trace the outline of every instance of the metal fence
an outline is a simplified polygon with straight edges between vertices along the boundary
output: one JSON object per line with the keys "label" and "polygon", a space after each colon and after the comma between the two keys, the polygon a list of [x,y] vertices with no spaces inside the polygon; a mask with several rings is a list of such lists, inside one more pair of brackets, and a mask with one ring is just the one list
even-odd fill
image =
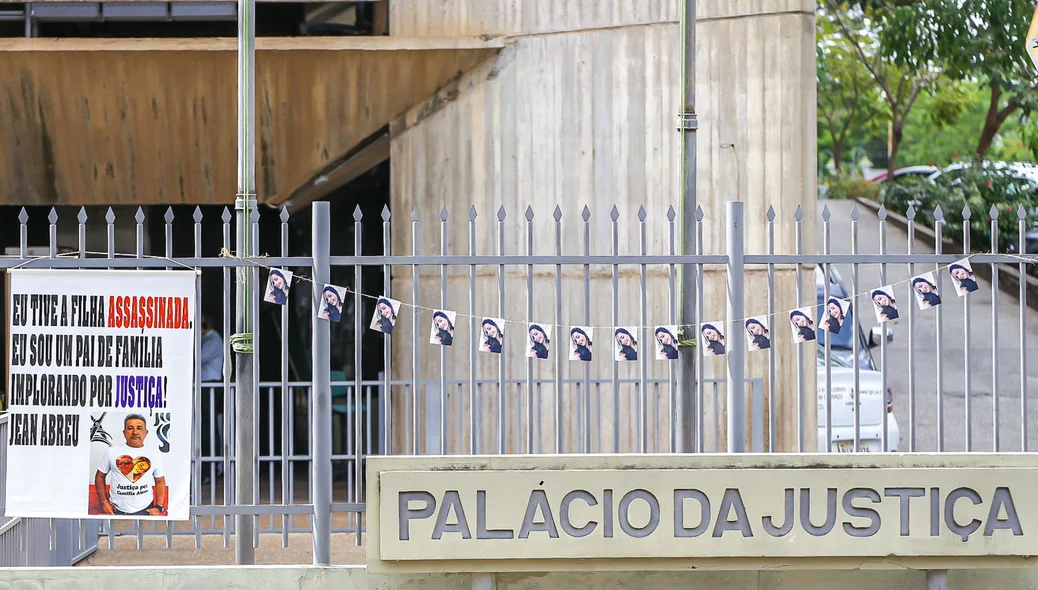
{"label": "metal fence", "polygon": [[[155,268],[187,266],[218,274],[200,289],[203,307],[223,310],[216,328],[224,337],[222,382],[196,382],[192,519],[187,523],[103,522],[109,548],[121,534],[136,538],[140,547],[148,535],[181,536],[221,535],[229,547],[237,515],[255,515],[254,543],[264,534],[278,534],[287,546],[291,534],[316,531],[314,547],[331,542],[321,531],[350,534],[359,546],[364,528],[364,459],[371,454],[640,453],[761,451],[1027,451],[1033,447],[1029,397],[1027,330],[1031,324],[1026,279],[1009,295],[998,282],[1007,265],[1024,278],[1031,259],[1012,254],[972,254],[967,222],[958,255],[944,252],[943,212],[936,212],[932,248],[918,242],[913,210],[905,213],[906,231],[890,227],[887,211],[821,210],[817,226],[798,209],[782,219],[771,209],[757,219],[743,219],[742,203],[729,203],[726,215],[712,220],[698,210],[696,253],[679,254],[676,212],[656,217],[641,209],[628,225],[614,206],[607,220],[584,210],[572,222],[558,206],[547,221],[528,210],[516,221],[502,208],[486,222],[472,207],[459,222],[444,209],[431,227],[415,213],[405,220],[356,211],[350,223],[331,220],[327,203],[315,203],[308,229],[310,244],[289,244],[291,216],[278,211],[280,252],[243,261],[233,256],[231,214],[221,215],[222,249],[203,250],[203,212],[194,211],[192,255],[174,257],[174,211],[164,215],[164,250],[145,251],[145,213],[135,216],[136,251],[116,252],[114,214],[107,211],[107,251],[88,253],[86,212],[77,217],[78,247],[71,255],[59,255],[56,212],[49,216],[49,256],[28,257],[28,216],[21,214],[19,256],[0,258],[0,268]],[[243,276],[249,276],[258,313],[250,314],[256,352],[253,400],[238,400],[232,377],[233,286]],[[243,401],[258,409],[252,439],[256,452],[253,504],[235,504],[235,404]],[[790,310],[807,307],[816,322],[830,294],[853,301],[845,316],[852,329],[796,345],[789,319]],[[694,374],[681,375],[677,363],[653,358],[654,327],[683,324],[681,355],[694,355]],[[967,297],[953,296],[947,266],[967,256],[993,278]],[[297,274],[289,305],[279,307],[258,303],[268,268],[290,268]],[[891,322],[873,330],[872,290],[892,284],[901,316],[892,330],[904,336],[890,341]],[[339,324],[314,319],[323,283],[335,281],[350,292]],[[568,361],[564,343],[572,326],[596,326],[593,362]],[[709,321],[726,327],[727,355],[713,359],[688,342]],[[550,358],[543,361],[525,356],[526,325],[533,322],[554,326]],[[381,294],[403,302],[392,336],[366,329]],[[504,354],[486,354],[477,347],[481,317],[506,319]],[[944,302],[934,309],[917,309],[907,281],[930,270]],[[457,310],[454,347],[429,345],[432,309]],[[637,362],[613,361],[611,328],[631,326],[641,349]],[[744,318],[770,317],[770,349],[747,352]],[[683,297],[695,297],[696,317],[681,321],[676,312]],[[693,273],[695,294],[679,293],[679,272]],[[254,243],[260,244],[261,214],[255,211],[249,227]],[[19,535],[15,524],[0,533],[0,551]],[[369,253],[364,237],[380,233],[381,248]],[[1021,253],[1028,222],[1021,213],[1018,225]],[[998,241],[997,210],[987,222]],[[308,338],[314,329],[332,334],[330,339]],[[318,506],[329,491],[331,515]],[[820,253],[805,251],[818,235]]]}
{"label": "metal fence", "polygon": [[2,516],[6,505],[7,444],[9,432],[9,419],[7,415],[0,415],[0,500],[0,567],[35,566],[73,566],[96,551],[99,528],[99,522],[62,519],[27,518]]}

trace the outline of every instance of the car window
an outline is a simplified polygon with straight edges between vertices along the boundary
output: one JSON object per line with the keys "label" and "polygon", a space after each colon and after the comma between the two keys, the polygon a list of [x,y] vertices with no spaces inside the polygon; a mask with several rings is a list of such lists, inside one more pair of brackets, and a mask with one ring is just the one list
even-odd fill
{"label": "car window", "polygon": [[[831,349],[830,359],[832,367],[853,368],[853,354],[840,354],[835,349]],[[824,346],[817,346],[817,366],[824,366],[825,362],[825,351]],[[858,368],[867,370],[873,367],[867,366],[863,363],[860,363]]]}
{"label": "car window", "polygon": [[[858,367],[864,370],[875,370],[876,365],[867,341],[860,325],[854,313],[853,303],[848,309],[843,328],[840,333],[831,336],[831,352],[832,366],[852,368],[854,363],[853,352],[854,338],[858,338],[859,350]],[[823,272],[819,266],[815,271],[816,281],[816,298],[817,308],[816,326],[820,325],[824,311]],[[830,284],[830,296],[840,298],[848,298],[846,290],[835,267],[832,271],[832,280]],[[825,331],[816,328],[817,339],[818,363],[823,364],[824,350],[826,339],[830,335]]]}

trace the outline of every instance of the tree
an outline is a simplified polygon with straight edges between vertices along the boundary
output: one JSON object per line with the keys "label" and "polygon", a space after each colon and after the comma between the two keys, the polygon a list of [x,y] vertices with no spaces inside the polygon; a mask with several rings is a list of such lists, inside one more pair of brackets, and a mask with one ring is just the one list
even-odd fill
{"label": "tree", "polygon": [[968,82],[980,81],[990,89],[988,106],[975,148],[977,157],[982,159],[1008,118],[1016,113],[1022,120],[1038,107],[1036,76],[1024,46],[1034,5],[1033,0],[899,0],[899,5],[887,9],[890,16],[881,34],[881,42],[887,54],[901,67],[924,68],[937,63],[949,79]]}
{"label": "tree", "polygon": [[832,151],[832,157],[835,170],[840,171],[848,141],[853,137],[862,135],[862,131],[876,132],[879,112],[880,98],[876,85],[867,69],[859,62],[847,41],[836,31],[833,22],[823,16],[818,17],[817,64],[817,99],[819,124],[828,136]]}
{"label": "tree", "polygon": [[[945,166],[952,162],[972,157],[976,146],[977,134],[984,124],[990,92],[985,84],[951,81],[941,79],[932,93],[926,93],[921,97],[908,120],[899,159],[902,165],[923,164]],[[1016,117],[1010,117],[1002,127],[986,157],[990,160],[1015,161],[1034,161],[1026,141],[1025,128]]]}
{"label": "tree", "polygon": [[881,2],[861,0],[841,3],[836,0],[825,0],[819,18],[831,19],[837,30],[848,43],[854,55],[870,74],[877,85],[888,110],[890,129],[890,148],[887,166],[888,176],[892,178],[896,165],[897,155],[903,139],[905,124],[921,93],[932,85],[940,75],[940,70],[932,64],[915,63],[911,68],[891,59],[881,44],[881,33],[892,24],[890,19],[900,13],[900,1],[890,6]]}

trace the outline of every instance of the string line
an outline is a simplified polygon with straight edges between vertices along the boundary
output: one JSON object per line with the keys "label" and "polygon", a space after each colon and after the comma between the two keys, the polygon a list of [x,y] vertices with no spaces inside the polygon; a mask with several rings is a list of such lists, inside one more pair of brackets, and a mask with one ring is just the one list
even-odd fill
{"label": "string line", "polygon": [[[494,314],[484,315],[473,315],[455,311],[457,318],[481,321],[485,318],[500,319],[502,323],[526,326],[533,323],[554,328],[580,327],[598,330],[612,330],[619,327],[652,330],[660,326],[673,326],[680,330],[684,328],[697,328],[700,324],[690,323],[668,324],[664,323],[643,326],[635,324],[627,324],[615,326],[596,326],[560,325],[548,322],[537,322],[533,320],[513,320],[506,318],[496,318]],[[886,287],[892,288],[910,284],[915,278],[932,273],[940,273],[955,265],[984,253],[972,253],[962,257],[955,262],[937,267],[904,280],[892,282],[840,299],[853,302],[863,296],[871,297],[872,291]],[[767,318],[771,319],[780,316],[788,316],[791,312],[803,309],[824,307],[824,303],[815,303],[772,313],[762,313],[732,320],[723,319],[704,321],[702,324],[731,322],[741,324],[751,319]],[[345,286],[320,283],[308,277],[294,274],[293,278],[323,288],[330,286],[340,289],[351,295],[355,295],[375,301],[383,297],[392,298],[385,295],[372,295],[358,292]],[[221,249],[221,256],[268,270],[273,270],[278,268],[262,264],[254,259],[246,259],[233,255],[226,249]],[[401,308],[406,307],[414,309],[416,315],[420,312],[448,311],[438,307],[430,307],[393,299],[399,303]],[[1027,264],[1038,262],[1038,255],[1024,256],[1006,254]],[[769,321],[769,329],[773,327]]]}
{"label": "string line", "polygon": [[[973,253],[964,256],[955,262],[937,267],[904,280],[889,283],[862,292],[855,295],[837,299],[853,302],[863,296],[871,297],[872,291],[886,287],[892,288],[910,284],[915,278],[932,273],[939,273],[961,262],[971,260],[982,253]],[[732,320],[723,319],[704,321],[703,324],[745,323],[747,320],[765,318],[771,319],[781,316],[788,316],[791,312],[803,309],[815,309],[825,306],[822,302],[770,313],[762,313]],[[293,279],[312,284],[322,289],[331,286],[344,291],[348,294],[377,301],[386,295],[374,295],[358,292],[348,287],[318,282],[304,275],[293,274]],[[220,257],[267,270],[279,270],[281,268],[263,264],[257,260],[268,257],[264,255],[251,258],[245,258],[234,255],[227,248],[221,248]],[[696,328],[701,324],[691,323],[657,324],[643,326],[635,324],[615,326],[578,326],[598,330],[612,330],[618,327],[653,330],[659,326],[674,326],[679,330],[683,328]],[[114,252],[113,257],[140,258],[163,261],[192,270],[196,268],[169,257],[154,255],[140,255]],[[531,323],[554,328],[566,328],[575,326],[567,326],[546,322],[540,322],[502,318],[495,318],[506,324],[513,324],[527,326]],[[416,315],[421,312],[448,311],[437,307],[431,307],[395,300],[399,302],[401,308],[405,306],[414,309]],[[78,258],[80,254],[104,256],[109,256],[108,252],[84,251],[74,251],[56,255],[60,258]],[[1038,263],[1038,255],[1021,255],[1005,253],[1000,255],[1029,264]],[[38,261],[53,259],[48,256],[31,257],[10,269],[14,270]],[[457,312],[455,317],[481,321],[485,318],[494,318],[493,315],[474,315]],[[770,321],[769,328],[774,328]]]}

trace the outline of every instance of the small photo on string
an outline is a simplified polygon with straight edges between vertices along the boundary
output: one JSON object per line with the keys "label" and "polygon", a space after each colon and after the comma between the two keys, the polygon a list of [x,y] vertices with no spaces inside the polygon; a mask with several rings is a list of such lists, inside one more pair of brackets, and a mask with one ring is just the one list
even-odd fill
{"label": "small photo on string", "polygon": [[803,307],[790,312],[789,319],[792,329],[793,339],[794,343],[802,343],[815,341],[817,338],[813,317],[816,309],[812,307]]}
{"label": "small photo on string", "polygon": [[722,327],[725,323],[718,321],[719,322],[705,323],[701,326],[700,332],[702,340],[701,344],[704,356],[722,356],[726,354],[725,339],[724,333]]}
{"label": "small photo on string", "polygon": [[748,352],[766,350],[771,348],[771,342],[767,316],[759,316],[745,320],[745,327]]}
{"label": "small photo on string", "polygon": [[526,356],[530,358],[545,359],[549,359],[551,330],[551,326],[534,323],[530,323],[528,329],[528,338],[529,336],[528,348]]}
{"label": "small photo on string", "polygon": [[386,334],[392,334],[395,325],[401,302],[382,296],[377,300],[372,320],[370,325],[370,329]]}
{"label": "small photo on string", "polygon": [[318,318],[334,322],[339,322],[341,318],[343,303],[346,293],[346,288],[329,285],[324,287],[321,296],[321,301],[318,313]]}
{"label": "small photo on string", "polygon": [[576,361],[588,362],[592,360],[593,345],[592,338],[592,328],[588,327],[573,327],[570,331],[570,349],[569,360]]}
{"label": "small photo on string", "polygon": [[974,273],[968,259],[963,259],[949,266],[949,273],[954,284],[956,292],[960,298],[973,292],[977,291],[979,287],[975,279]]}
{"label": "small photo on string", "polygon": [[876,289],[871,292],[871,297],[877,321],[877,322],[882,323],[895,320],[899,318],[899,312],[896,301],[893,296],[893,286],[886,286],[879,289]]}
{"label": "small photo on string", "polygon": [[456,312],[447,310],[436,310],[433,312],[430,338],[429,344],[445,346],[452,346],[455,329]]}
{"label": "small photo on string", "polygon": [[484,318],[482,321],[480,338],[479,351],[488,353],[501,354],[503,345],[504,335],[503,328],[504,320],[497,318]]}
{"label": "small photo on string", "polygon": [[937,306],[941,304],[941,300],[936,285],[936,280],[933,272],[928,272],[913,278],[911,282],[911,286],[918,305],[921,310],[929,309]]}
{"label": "small photo on string", "polygon": [[834,297],[830,297],[825,304],[819,324],[819,328],[833,334],[839,334],[843,327],[851,305],[851,301]]}
{"label": "small photo on string", "polygon": [[634,361],[638,360],[638,343],[635,336],[638,332],[638,329],[634,327],[617,327],[614,332],[614,361]]}
{"label": "small photo on string", "polygon": [[280,269],[270,269],[263,301],[278,305],[286,305],[293,275],[291,271]]}
{"label": "small photo on string", "polygon": [[678,339],[676,336],[678,330],[676,325],[669,325],[655,327],[654,335],[656,355],[655,356],[656,360],[676,360],[678,357]]}

